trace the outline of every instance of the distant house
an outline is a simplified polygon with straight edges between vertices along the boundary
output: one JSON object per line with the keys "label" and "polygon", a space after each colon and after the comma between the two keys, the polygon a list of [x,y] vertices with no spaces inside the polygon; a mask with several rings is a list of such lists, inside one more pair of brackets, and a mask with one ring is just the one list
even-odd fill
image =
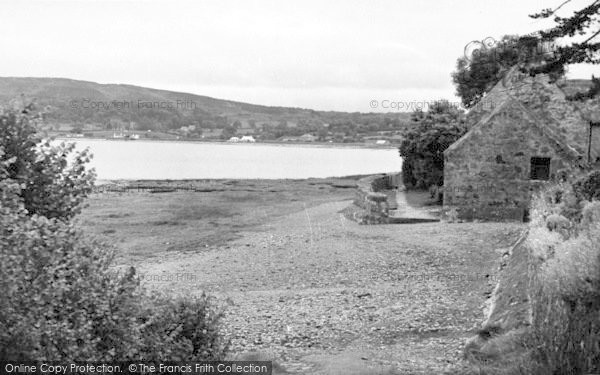
{"label": "distant house", "polygon": [[468,220],[476,219],[502,221],[527,219],[531,194],[550,180],[559,178],[562,173],[579,168],[584,168],[600,158],[600,129],[581,110],[576,103],[567,100],[564,92],[557,83],[552,83],[546,75],[540,75],[533,77],[525,76],[513,68],[481,101],[469,114],[475,124],[465,135],[444,151],[444,187],[443,210],[445,214]]}
{"label": "distant house", "polygon": [[235,137],[231,137],[228,141],[229,142],[236,143],[240,142],[240,138],[233,136]]}
{"label": "distant house", "polygon": [[119,132],[119,133],[114,132],[113,134],[113,138],[116,139],[134,140],[138,140],[140,138],[139,134],[134,134],[136,133],[130,134],[124,134],[123,132]]}
{"label": "distant house", "polygon": [[256,142],[253,136],[242,136],[241,140],[240,138],[239,141],[240,142],[252,143]]}
{"label": "distant house", "polygon": [[386,145],[390,143],[388,140],[377,140],[375,143],[378,145]]}
{"label": "distant house", "polygon": [[299,137],[298,139],[303,142],[314,142],[318,140],[318,137],[308,133]]}

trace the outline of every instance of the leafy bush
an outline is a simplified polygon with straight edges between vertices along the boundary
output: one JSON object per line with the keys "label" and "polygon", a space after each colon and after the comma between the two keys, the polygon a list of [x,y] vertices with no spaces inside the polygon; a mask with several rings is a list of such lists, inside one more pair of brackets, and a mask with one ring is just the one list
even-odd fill
{"label": "leafy bush", "polygon": [[591,172],[584,176],[578,179],[573,185],[573,189],[576,195],[579,200],[585,200],[589,201],[596,200],[600,200],[600,171],[596,170]]}
{"label": "leafy bush", "polygon": [[582,227],[588,229],[596,223],[600,223],[600,201],[595,201],[587,204],[584,208],[582,212],[582,218],[581,223]]}
{"label": "leafy bush", "polygon": [[[555,215],[561,216],[566,218],[573,223],[578,223],[581,219],[584,202],[579,199],[575,193],[572,184],[566,182],[562,182],[551,186],[539,192],[532,202],[531,211],[531,227],[536,227],[545,226],[547,221],[550,216]],[[571,227],[576,228],[573,224]]]}
{"label": "leafy bush", "polygon": [[112,252],[98,243],[90,242],[68,223],[36,215],[28,216],[23,208],[15,212],[15,195],[11,195],[8,180],[3,180],[0,188],[2,192],[1,211],[0,256],[3,260],[0,270],[0,287],[3,291],[0,301],[0,357],[18,360],[78,360],[101,361],[146,358],[156,360],[177,359],[186,360],[213,359],[224,355],[226,347],[218,335],[218,326],[221,314],[210,306],[207,296],[188,301],[172,301],[145,294],[133,269],[120,276],[111,271]]}
{"label": "leafy bush", "polygon": [[89,161],[91,156],[87,150],[80,152],[74,153],[75,144],[54,144],[49,140],[44,140],[38,135],[36,126],[42,119],[38,116],[32,115],[33,107],[29,105],[20,110],[6,110],[0,113],[0,148],[4,149],[4,154],[0,156],[0,160],[5,162],[12,158],[12,162],[6,167],[7,177],[22,184],[20,195],[26,210],[30,214],[37,214],[50,218],[69,219],[79,212],[84,199],[91,191],[94,179],[94,172],[86,170],[85,166]]}
{"label": "leafy bush", "polygon": [[412,118],[413,125],[409,130],[399,149],[400,155],[403,159],[402,175],[405,186],[421,189],[427,189],[431,186],[443,186],[444,151],[453,143],[466,133],[467,129],[465,125],[463,112],[446,101],[434,102],[427,112],[418,111],[413,113]]}
{"label": "leafy bush", "polygon": [[196,299],[174,301],[150,294],[142,288],[133,268],[121,275],[111,269],[113,253],[109,247],[86,238],[69,221],[78,211],[93,182],[93,175],[85,170],[86,157],[80,154],[69,164],[66,157],[73,146],[53,146],[48,142],[39,142],[26,113],[9,112],[2,113],[0,120],[11,128],[0,144],[0,277],[0,355],[3,360],[61,361],[165,360],[194,360],[223,358],[227,347],[218,333],[221,314],[204,294]]}
{"label": "leafy bush", "polygon": [[147,361],[160,361],[166,358],[172,361],[212,360],[223,359],[228,346],[227,342],[221,340],[219,333],[219,323],[223,315],[222,311],[214,310],[210,298],[203,294],[199,297],[188,299],[173,299],[163,296],[154,296],[146,302],[153,306],[142,315],[142,320],[144,324],[142,331],[142,345],[140,357]]}
{"label": "leafy bush", "polygon": [[[534,350],[532,359],[545,369],[539,374],[579,374],[596,373],[600,371],[600,249],[597,245],[600,241],[600,202],[588,202],[583,209],[581,223],[574,221],[570,223],[578,229],[568,238],[552,242],[552,246],[546,246],[548,254],[535,276],[531,286],[532,324],[530,332],[530,347]],[[530,247],[534,242],[531,237],[538,230],[547,231],[547,228],[533,227],[530,231]],[[561,210],[559,203],[555,209]],[[552,214],[548,218],[557,216]]]}
{"label": "leafy bush", "polygon": [[[109,360],[110,352],[121,355],[129,348],[135,347],[136,334],[135,307],[141,297],[135,280],[131,278],[115,279],[109,272],[110,256],[103,248],[86,242],[72,227],[58,220],[39,216],[27,217],[23,209],[19,214],[10,213],[3,215],[3,228],[0,245],[0,252],[3,262],[0,272],[0,283],[4,291],[0,311],[0,357],[24,360],[72,360],[76,359],[97,360]],[[110,346],[109,350],[98,350]]]}

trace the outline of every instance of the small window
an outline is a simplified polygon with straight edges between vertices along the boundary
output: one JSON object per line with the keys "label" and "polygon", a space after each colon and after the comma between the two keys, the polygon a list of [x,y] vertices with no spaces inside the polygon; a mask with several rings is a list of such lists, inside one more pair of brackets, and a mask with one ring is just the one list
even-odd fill
{"label": "small window", "polygon": [[530,179],[533,180],[549,180],[550,176],[550,158],[536,157],[532,157],[531,160],[531,169],[530,167],[531,172]]}

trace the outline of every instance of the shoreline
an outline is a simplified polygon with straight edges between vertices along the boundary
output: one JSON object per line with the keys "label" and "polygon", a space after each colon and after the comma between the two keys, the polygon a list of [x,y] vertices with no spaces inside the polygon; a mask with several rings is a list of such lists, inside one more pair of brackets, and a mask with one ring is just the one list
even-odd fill
{"label": "shoreline", "polygon": [[118,139],[94,137],[68,137],[55,135],[53,136],[49,136],[57,140],[76,142],[79,140],[92,141],[104,141],[127,142],[150,142],[171,143],[175,143],[179,142],[184,143],[210,144],[219,145],[230,145],[241,146],[252,145],[275,146],[301,147],[332,148],[355,148],[378,149],[397,149],[399,145],[390,144],[388,145],[381,145],[358,143],[339,143],[317,142],[304,143],[296,142],[278,142],[274,141],[260,142],[233,142],[213,140],[199,140],[195,139],[191,140],[181,139],[172,140],[166,139],[140,139],[134,140]]}
{"label": "shoreline", "polygon": [[171,186],[176,188],[177,184],[191,186],[207,184],[221,184],[225,185],[232,184],[271,183],[300,183],[302,182],[319,184],[320,183],[335,183],[341,181],[356,181],[371,176],[389,173],[400,173],[398,172],[381,172],[377,173],[362,174],[339,176],[319,177],[297,178],[211,178],[175,179],[99,179],[95,181],[95,186],[110,185],[108,184],[124,186],[124,185],[131,189],[135,188],[142,185],[146,186],[150,185],[156,187]]}

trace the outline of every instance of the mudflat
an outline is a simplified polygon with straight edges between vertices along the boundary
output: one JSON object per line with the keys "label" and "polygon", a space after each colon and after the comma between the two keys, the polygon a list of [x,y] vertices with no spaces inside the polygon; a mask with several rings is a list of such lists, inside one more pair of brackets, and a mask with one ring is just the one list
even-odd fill
{"label": "mudflat", "polygon": [[439,373],[460,367],[463,343],[481,325],[484,302],[494,285],[502,249],[514,242],[525,225],[496,223],[360,225],[345,218],[341,211],[350,205],[354,194],[355,178],[339,179],[277,180],[221,180],[197,182],[152,182],[155,186],[192,185],[196,190],[160,189],[94,194],[78,222],[84,230],[117,244],[116,266],[135,265],[147,287],[158,289],[173,295],[211,294],[226,310],[223,332],[231,340],[233,357],[271,359],[277,363],[277,373],[322,374],[390,374]]}

